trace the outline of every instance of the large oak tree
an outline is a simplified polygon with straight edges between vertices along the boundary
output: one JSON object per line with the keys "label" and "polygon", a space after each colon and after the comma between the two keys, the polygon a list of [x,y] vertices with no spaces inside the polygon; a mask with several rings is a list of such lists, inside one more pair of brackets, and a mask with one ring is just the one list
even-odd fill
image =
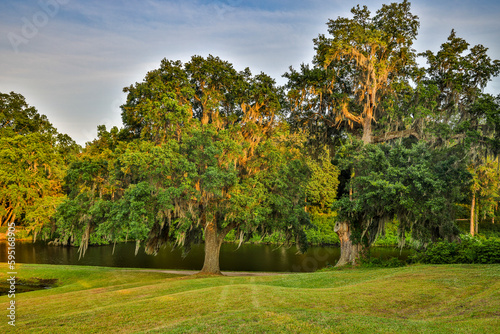
{"label": "large oak tree", "polygon": [[[191,243],[205,240],[205,258],[202,273],[220,274],[219,253],[222,242],[229,231],[234,230],[241,241],[257,234],[282,233],[288,242],[295,242],[302,251],[308,245],[302,228],[310,225],[305,208],[306,183],[310,173],[301,152],[302,138],[289,135],[286,123],[281,119],[281,95],[273,80],[265,74],[252,75],[248,69],[238,72],[227,62],[215,57],[194,56],[189,62],[163,60],[159,68],[148,73],[144,81],[126,88],[128,95],[126,104],[122,106],[124,127],[119,133],[115,131],[116,143],[105,149],[112,155],[104,166],[91,156],[74,165],[73,193],[61,209],[61,223],[67,231],[78,225],[83,251],[93,232],[114,240],[127,236],[145,244],[147,253],[156,253],[164,243],[171,241],[188,251]],[[114,136],[104,131],[94,145],[105,147],[104,143]],[[65,215],[64,212],[72,212],[78,215]],[[85,174],[90,176],[88,180],[82,179]],[[104,182],[96,183],[101,176]]]}

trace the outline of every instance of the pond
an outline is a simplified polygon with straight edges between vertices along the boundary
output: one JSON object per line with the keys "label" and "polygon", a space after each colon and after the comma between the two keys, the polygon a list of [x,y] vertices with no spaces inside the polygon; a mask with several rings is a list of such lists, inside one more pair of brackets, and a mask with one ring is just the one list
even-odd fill
{"label": "pond", "polygon": [[[169,246],[162,248],[156,256],[145,254],[143,247],[135,256],[135,243],[123,243],[117,244],[113,255],[113,245],[95,246],[89,247],[84,257],[79,259],[78,248],[70,247],[52,246],[42,242],[33,243],[17,241],[16,246],[16,263],[56,264],[63,265],[82,265],[116,267],[168,269],[201,270],[203,264],[204,254],[204,244],[194,245],[185,258],[182,257],[182,253],[180,249]],[[340,247],[328,246],[312,246],[305,254],[298,254],[295,247],[287,248],[274,245],[258,244],[242,244],[239,249],[236,244],[226,243],[222,245],[220,257],[221,271],[259,271],[282,272],[311,272],[337,262],[340,256]],[[404,260],[408,257],[410,251],[389,247],[372,247],[371,256],[383,259],[394,257]],[[0,241],[0,262],[7,262],[7,241]]]}

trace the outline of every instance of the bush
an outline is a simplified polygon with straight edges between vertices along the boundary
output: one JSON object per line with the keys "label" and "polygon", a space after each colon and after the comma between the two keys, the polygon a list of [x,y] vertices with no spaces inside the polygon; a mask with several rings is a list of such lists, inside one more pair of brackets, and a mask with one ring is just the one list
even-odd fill
{"label": "bush", "polygon": [[404,261],[394,257],[389,259],[385,259],[366,257],[368,258],[362,258],[360,262],[362,267],[377,267],[392,268],[405,266],[408,264]]}
{"label": "bush", "polygon": [[412,261],[429,264],[489,264],[500,263],[500,239],[493,238],[488,239],[477,237],[461,236],[461,242],[457,243],[452,243],[443,241],[430,245],[425,251],[417,253],[412,259]]}

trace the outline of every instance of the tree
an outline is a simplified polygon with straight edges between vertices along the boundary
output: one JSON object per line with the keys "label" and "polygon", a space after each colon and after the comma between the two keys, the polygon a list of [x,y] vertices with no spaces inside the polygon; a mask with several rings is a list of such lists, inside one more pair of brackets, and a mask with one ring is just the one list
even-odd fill
{"label": "tree", "polygon": [[488,159],[483,163],[477,166],[473,165],[469,165],[469,171],[472,176],[472,182],[471,186],[472,196],[470,224],[470,234],[473,236],[478,233],[479,216],[488,217],[494,220],[495,212],[498,208],[500,197],[500,172],[497,156],[496,160]]}
{"label": "tree", "polygon": [[56,208],[63,198],[62,184],[65,166],[63,159],[45,136],[37,133],[25,135],[15,135],[11,137],[1,137],[0,142],[0,185],[1,221],[9,224],[17,221],[16,225],[23,225],[35,239],[44,226],[51,227],[51,220]]}
{"label": "tree", "polygon": [[[345,139],[348,132],[359,138],[366,144],[374,142],[382,142],[409,136],[418,137],[418,132],[399,120],[410,116],[404,110],[401,115],[392,115],[398,107],[398,95],[411,93],[410,80],[413,76],[416,68],[416,51],[411,48],[419,26],[418,17],[410,13],[410,2],[404,1],[382,6],[372,18],[366,6],[352,8],[353,18],[338,18],[328,22],[328,31],[331,37],[321,35],[314,40],[316,51],[313,70],[303,64],[300,73],[292,69],[285,75],[289,80],[288,85],[292,124],[308,124],[314,138],[325,138],[331,142],[330,135]],[[335,226],[341,242],[343,257],[358,253],[357,248],[350,237],[349,221],[339,222]],[[351,176],[358,174],[354,169],[348,172]],[[380,136],[374,136],[378,131],[382,132]],[[320,135],[313,131],[324,131]]]}
{"label": "tree", "polygon": [[343,131],[349,127],[340,119],[338,119],[334,110],[339,93],[330,89],[329,85],[333,78],[333,71],[316,65],[312,68],[308,65],[302,64],[299,72],[290,67],[290,72],[283,74],[288,80],[286,85],[287,91],[287,98],[286,103],[288,111],[288,121],[293,131],[306,133],[308,138],[307,147],[311,156],[316,157],[320,156],[324,152],[325,145],[331,153],[342,136]]}
{"label": "tree", "polygon": [[[146,252],[155,254],[164,243],[173,241],[187,252],[193,242],[205,241],[205,260],[201,273],[220,274],[219,257],[221,243],[229,231],[235,230],[241,242],[255,234],[264,235],[280,231],[288,242],[295,241],[302,251],[308,244],[303,229],[310,225],[308,215],[305,211],[305,188],[310,172],[301,153],[303,139],[289,134],[286,124],[280,120],[280,93],[273,80],[263,73],[253,76],[248,69],[237,73],[229,63],[212,56],[205,58],[195,56],[187,63],[163,60],[159,69],[149,72],[144,81],[124,89],[128,94],[127,103],[122,107],[124,128],[119,135],[127,140],[118,143],[112,153],[112,163],[95,169],[98,173],[89,176],[90,184],[96,183],[97,175],[109,174],[101,179],[111,188],[98,197],[82,178],[81,167],[74,164],[69,175],[77,176],[73,193],[60,209],[60,219],[67,233],[73,226],[80,230],[82,250],[86,248],[92,232],[116,240],[125,237],[136,239],[138,245],[144,240]],[[101,137],[110,138],[104,131]],[[77,213],[69,216],[63,212]],[[83,205],[88,209],[78,210]]]}
{"label": "tree", "polygon": [[105,234],[93,230],[105,221],[108,213],[110,201],[116,197],[123,196],[124,190],[114,175],[116,170],[117,158],[114,150],[123,149],[117,139],[117,127],[113,128],[111,132],[107,132],[105,126],[98,126],[98,138],[89,144],[85,148],[70,165],[64,178],[66,197],[57,210],[56,216],[58,237],[53,241],[55,245],[72,245],[79,246],[80,256],[83,256],[89,243],[99,244],[119,239],[109,233]]}
{"label": "tree", "polygon": [[48,120],[46,116],[39,114],[35,107],[28,105],[24,97],[20,94],[13,92],[9,94],[0,93],[0,129],[2,132],[2,136],[6,136],[14,134],[23,135],[31,133],[37,133],[52,134],[56,133],[56,130]]}
{"label": "tree", "polygon": [[[374,142],[373,124],[386,113],[384,109],[383,102],[386,97],[396,93],[396,85],[407,85],[415,66],[416,51],[411,48],[416,37],[419,25],[418,18],[410,12],[410,3],[406,0],[401,3],[393,3],[389,5],[384,5],[379,9],[374,17],[370,17],[370,12],[365,5],[362,9],[359,5],[351,10],[354,18],[339,18],[328,21],[328,30],[330,38],[321,35],[314,41],[317,53],[314,62],[328,70],[330,81],[327,87],[329,92],[337,95],[331,101],[335,103],[332,108],[337,123],[345,121],[351,126],[356,125],[362,128],[362,140],[366,143]],[[401,132],[400,136],[408,136],[414,132]]]}
{"label": "tree", "polygon": [[473,156],[488,145],[493,148],[484,137],[494,137],[495,130],[494,119],[495,102],[493,97],[482,93],[488,82],[500,73],[500,61],[491,59],[486,53],[488,49],[480,44],[469,49],[469,44],[463,39],[458,37],[453,29],[446,42],[442,44],[439,51],[435,53],[429,50],[422,54],[427,60],[428,65],[419,82],[421,90],[417,91],[416,98],[420,101],[421,92],[431,92],[433,106],[432,111],[419,115],[419,127],[427,140],[437,142],[444,142],[452,144],[463,142],[470,147]]}
{"label": "tree", "polygon": [[495,159],[500,152],[500,124],[498,99],[482,93],[488,82],[500,73],[500,61],[491,59],[486,53],[488,49],[480,44],[469,49],[469,44],[452,30],[446,42],[442,44],[440,50],[435,54],[430,51],[423,53],[428,62],[427,77],[424,83],[429,86],[434,85],[439,93],[436,97],[436,111],[423,122],[429,123],[430,133],[434,140],[459,143],[467,148],[470,162],[469,169],[474,177],[474,181],[471,187],[472,195],[470,217],[470,232],[473,236],[477,230],[478,193],[481,189],[481,194],[489,194],[483,200],[488,208],[487,212],[492,212],[496,198],[494,191],[487,190],[491,185],[488,175],[488,157]]}
{"label": "tree", "polygon": [[22,95],[12,92],[8,94],[0,94],[0,225],[4,223],[22,225],[36,239],[38,234],[46,227],[47,237],[53,227],[52,218],[59,203],[64,199],[63,186],[63,179],[67,162],[71,160],[71,156],[80,148],[68,135],[59,134],[44,115],[40,115],[35,108],[28,105]]}
{"label": "tree", "polygon": [[314,227],[306,231],[309,242],[317,244],[333,244],[339,241],[334,231],[335,219],[336,214],[332,209],[332,204],[336,201],[339,181],[339,170],[337,166],[333,165],[328,151],[325,146],[322,153],[317,159],[309,157],[308,165],[311,171],[311,176],[306,188],[306,194],[307,204],[306,209],[310,216]]}
{"label": "tree", "polygon": [[464,193],[463,188],[470,181],[470,176],[463,161],[459,160],[460,155],[452,150],[430,150],[428,144],[418,142],[417,144],[371,145],[354,144],[358,147],[346,147],[339,155],[339,162],[345,170],[355,169],[357,177],[351,178],[346,186],[353,190],[350,194],[346,192],[334,205],[338,212],[337,232],[341,241],[341,257],[336,266],[340,266],[350,263],[355,264],[359,258],[384,230],[385,223],[397,218],[399,222],[398,232],[400,241],[404,243],[406,233],[410,232],[413,240],[425,244],[438,238],[451,238],[459,234],[455,224],[456,204],[463,200]]}
{"label": "tree", "polygon": [[310,212],[319,214],[326,213],[330,213],[331,208],[337,196],[337,189],[339,182],[338,178],[340,172],[337,166],[333,165],[327,150],[326,153],[319,157],[319,162],[311,159],[308,163],[311,172],[311,176],[307,185],[306,190],[308,209]]}
{"label": "tree", "polygon": [[481,94],[467,111],[470,116],[460,125],[464,130],[465,135],[462,141],[469,151],[469,170],[473,177],[473,182],[471,186],[472,199],[470,209],[470,232],[472,236],[478,232],[479,214],[481,209],[484,217],[488,216],[493,217],[495,210],[498,206],[499,194],[498,192],[499,186],[498,164],[494,164],[498,159],[500,144],[500,105],[497,100],[490,95]]}
{"label": "tree", "polygon": [[427,76],[424,81],[428,84],[434,84],[438,87],[440,94],[438,100],[438,107],[444,120],[448,121],[458,114],[458,120],[462,120],[471,116],[468,112],[471,106],[481,95],[482,91],[491,79],[500,73],[500,60],[492,60],[487,54],[488,48],[479,44],[469,49],[469,44],[464,39],[457,37],[456,32],[452,30],[446,42],[442,44],[439,51],[435,54],[429,50],[421,54],[427,59],[428,67],[426,70]]}

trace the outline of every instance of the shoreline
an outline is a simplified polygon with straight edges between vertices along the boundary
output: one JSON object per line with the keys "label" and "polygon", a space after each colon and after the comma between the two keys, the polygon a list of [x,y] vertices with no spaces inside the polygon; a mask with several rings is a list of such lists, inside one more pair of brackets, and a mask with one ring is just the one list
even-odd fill
{"label": "shoreline", "polygon": [[[293,274],[299,274],[299,272],[260,272],[238,271],[221,271],[222,275],[225,276],[231,277],[264,276],[286,275]],[[199,274],[204,275],[198,270],[180,270],[148,269],[144,269],[131,270],[123,268],[124,271],[133,271],[146,272],[163,273],[170,274],[183,275],[190,276]]]}

